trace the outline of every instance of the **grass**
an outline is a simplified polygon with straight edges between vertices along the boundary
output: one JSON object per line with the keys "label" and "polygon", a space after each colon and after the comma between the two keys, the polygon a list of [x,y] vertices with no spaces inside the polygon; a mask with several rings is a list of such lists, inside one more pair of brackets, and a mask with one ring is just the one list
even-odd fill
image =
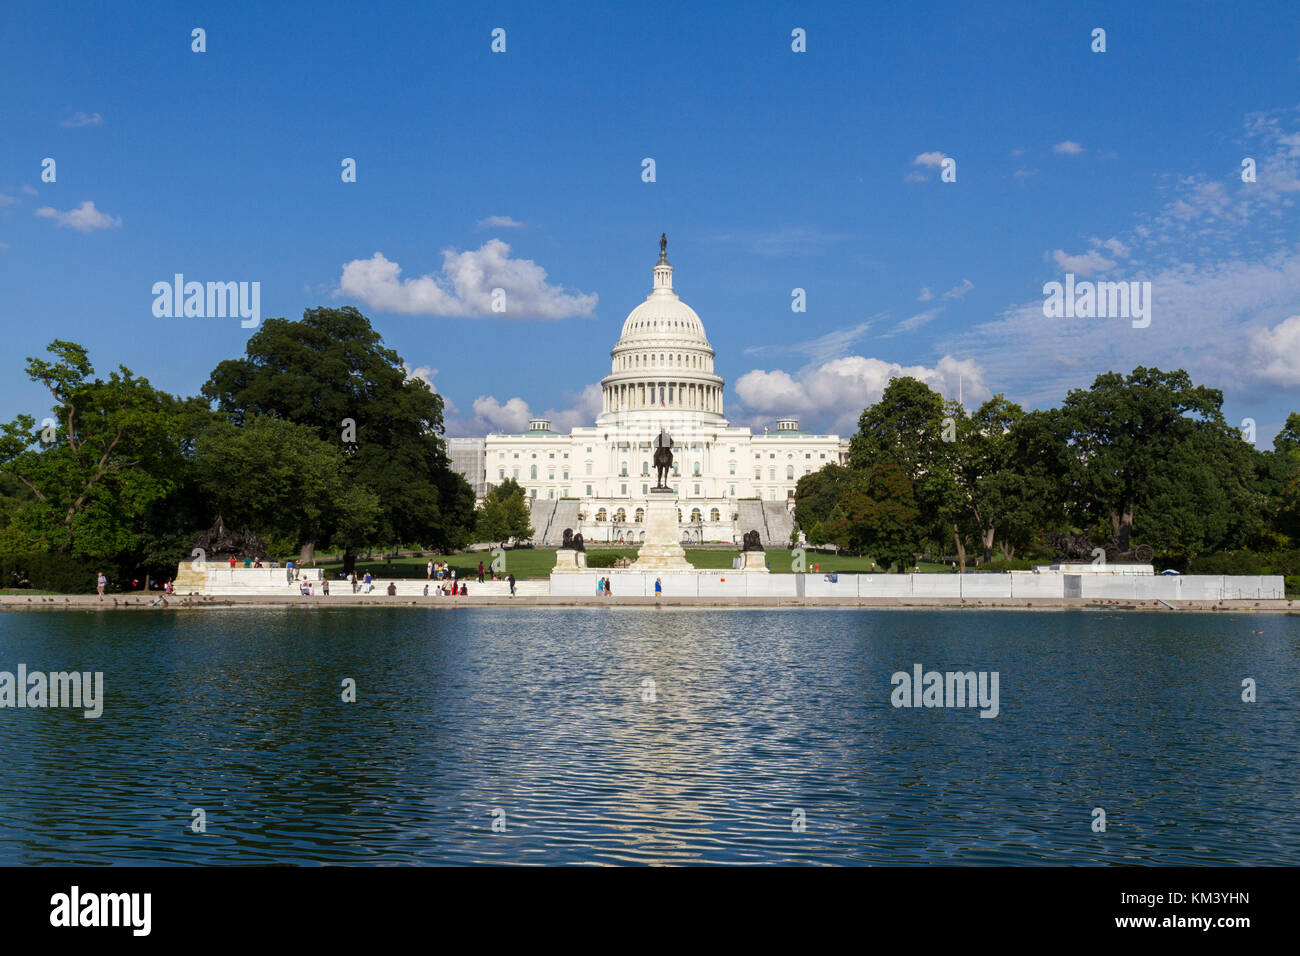
{"label": "grass", "polygon": [[[359,576],[368,570],[378,578],[425,578],[428,561],[446,562],[456,569],[457,577],[476,577],[478,564],[481,560],[489,577],[492,556],[488,551],[445,555],[428,555],[418,558],[398,558],[389,563],[383,560],[357,561],[356,569]],[[509,549],[505,553],[505,570],[499,574],[512,573],[519,579],[548,577],[555,566],[555,549]],[[869,573],[873,571],[873,560],[868,557],[810,552],[804,558],[809,571],[818,564],[820,572]],[[738,550],[685,548],[686,558],[695,568],[705,570],[730,570]],[[588,566],[593,569],[610,568],[617,557],[636,558],[637,549],[630,547],[592,547],[587,550]],[[791,552],[783,550],[767,550],[766,563],[773,573],[788,573],[793,570]],[[921,572],[951,573],[952,569],[942,564],[923,562],[920,567]],[[318,565],[332,577],[342,570],[341,561]]]}

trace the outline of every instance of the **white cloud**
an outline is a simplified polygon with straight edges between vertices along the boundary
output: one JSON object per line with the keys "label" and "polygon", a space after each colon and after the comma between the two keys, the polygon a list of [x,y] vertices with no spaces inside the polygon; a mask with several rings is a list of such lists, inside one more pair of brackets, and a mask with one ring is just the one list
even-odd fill
{"label": "white cloud", "polygon": [[501,402],[493,396],[480,396],[473,403],[473,417],[466,419],[448,419],[446,428],[449,435],[464,436],[480,436],[495,432],[509,433],[526,431],[530,420],[535,417],[550,419],[553,431],[566,433],[576,426],[591,426],[603,409],[603,396],[599,383],[591,383],[573,396],[573,406],[563,409],[548,409],[539,416],[535,415],[526,401],[516,396]]}
{"label": "white cloud", "polygon": [[1056,144],[1052,148],[1054,153],[1066,155],[1078,155],[1085,152],[1085,148],[1075,141],[1067,140]]}
{"label": "white cloud", "polygon": [[92,201],[84,201],[79,208],[61,212],[49,206],[40,207],[34,212],[37,217],[54,219],[59,226],[72,228],[82,232],[89,232],[100,229],[120,227],[122,223],[120,217],[113,217],[97,210]]}
{"label": "white cloud", "polygon": [[18,204],[20,201],[18,198],[0,194],[0,208]]}
{"label": "white cloud", "polygon": [[930,322],[944,312],[942,305],[913,315],[894,326],[890,334],[912,331]]}
{"label": "white cloud", "polygon": [[417,379],[424,382],[431,391],[441,395],[444,405],[444,420],[448,416],[457,414],[459,410],[450,398],[438,392],[434,380],[438,372],[436,368],[426,365],[413,368],[403,362],[403,366],[408,381]]}
{"label": "white cloud", "polygon": [[26,194],[34,196],[38,194],[38,191],[33,187],[29,185],[24,185],[21,190]]}
{"label": "white cloud", "polygon": [[945,299],[955,299],[960,300],[974,288],[974,283],[969,280],[964,278],[961,283],[943,294]]}
{"label": "white cloud", "polygon": [[908,183],[915,182],[923,182],[929,179],[929,171],[940,167],[947,156],[944,152],[937,151],[928,151],[917,155],[912,162],[913,167],[920,167],[912,170],[904,177],[904,182]]}
{"label": "white cloud", "polygon": [[1103,272],[1112,268],[1116,265],[1115,261],[1108,259],[1094,251],[1078,255],[1070,255],[1060,249],[1056,249],[1052,254],[1053,259],[1059,267],[1067,272],[1083,275],[1091,275]]}
{"label": "white cloud", "polygon": [[478,228],[522,228],[525,224],[515,220],[509,216],[497,216],[493,215],[480,220],[476,224]]}
{"label": "white cloud", "polygon": [[99,113],[87,114],[79,110],[71,117],[62,121],[60,125],[64,127],[71,127],[98,126],[103,125],[103,118]]}
{"label": "white cloud", "polygon": [[503,405],[493,396],[481,396],[473,402],[473,410],[477,418],[488,424],[489,430],[499,432],[519,432],[526,431],[531,415],[528,405],[523,399],[516,397],[508,399]]}
{"label": "white cloud", "polygon": [[885,388],[893,378],[908,376],[916,378],[950,398],[956,398],[960,390],[968,408],[991,396],[980,368],[972,360],[960,360],[946,354],[934,367],[903,365],[865,356],[849,356],[804,368],[793,375],[783,370],[754,370],[741,376],[735,383],[735,390],[753,426],[776,415],[796,414],[802,417],[801,428],[824,429],[842,435],[853,434],[863,409],[879,400]]}
{"label": "white cloud", "polygon": [[[494,238],[476,250],[461,252],[451,249],[444,250],[441,274],[400,279],[401,267],[377,252],[369,259],[358,259],[344,264],[337,295],[355,298],[371,308],[394,313],[445,316],[494,316],[524,319],[551,319],[593,315],[598,295],[574,292],[546,283],[547,272],[531,260],[510,258],[510,245]],[[505,291],[505,312],[492,312],[493,290],[499,288]]]}
{"label": "white cloud", "polygon": [[1300,387],[1300,315],[1294,315],[1273,327],[1260,329],[1255,335],[1252,346],[1256,360],[1261,363],[1257,373],[1260,379],[1290,388]]}
{"label": "white cloud", "polygon": [[934,295],[929,287],[923,287],[920,294],[917,299],[918,302],[927,302],[934,298]]}
{"label": "white cloud", "polygon": [[[863,337],[871,327],[872,321],[867,321],[854,326],[833,330],[818,337],[800,342],[790,342],[777,345],[751,346],[744,350],[745,355],[754,355],[798,354],[806,356],[813,361],[825,361],[843,354],[851,346]],[[873,320],[881,317],[884,312],[872,317]]]}

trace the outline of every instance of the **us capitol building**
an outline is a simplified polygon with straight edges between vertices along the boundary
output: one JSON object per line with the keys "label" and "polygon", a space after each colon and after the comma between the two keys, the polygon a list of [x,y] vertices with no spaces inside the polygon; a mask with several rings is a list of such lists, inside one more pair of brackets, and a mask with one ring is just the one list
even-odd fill
{"label": "us capitol building", "polygon": [[611,372],[602,379],[603,409],[592,427],[575,427],[568,435],[552,431],[548,419],[532,419],[528,432],[448,440],[453,467],[467,478],[480,500],[490,487],[508,478],[516,479],[528,495],[536,545],[557,545],[565,528],[579,529],[588,542],[637,543],[645,539],[641,526],[646,498],[654,482],[652,441],[664,427],[672,435],[674,460],[669,483],[678,497],[679,524],[683,543],[737,543],[747,530],[758,530],[765,544],[788,547],[797,479],[830,463],[847,462],[849,440],[801,432],[796,418],[782,418],[760,435],[729,423],[724,414],[722,377],[715,373],[715,355],[698,314],[673,291],[673,269],[666,257],[666,239],[661,237],[659,259],[653,269],[653,287],[646,300],[631,311],[611,352]]}

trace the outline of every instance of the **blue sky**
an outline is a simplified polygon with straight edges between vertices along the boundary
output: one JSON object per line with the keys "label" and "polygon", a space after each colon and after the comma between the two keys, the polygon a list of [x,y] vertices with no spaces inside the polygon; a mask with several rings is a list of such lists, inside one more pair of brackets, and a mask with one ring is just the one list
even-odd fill
{"label": "blue sky", "polygon": [[[732,421],[758,425],[794,412],[806,427],[847,432],[893,374],[914,374],[973,405],[996,391],[1029,406],[1049,406],[1105,369],[1187,367],[1197,382],[1224,389],[1229,419],[1254,418],[1264,446],[1300,399],[1300,10],[1285,0],[1255,3],[756,4],[548,5],[139,4],[117,9],[88,4],[11,4],[0,40],[0,269],[7,334],[0,415],[45,414],[50,401],[21,371],[55,337],[84,343],[101,374],[122,363],[169,392],[195,394],[219,359],[241,355],[250,332],[235,318],[155,318],[151,286],[182,272],[189,281],[260,281],[262,316],[298,317],[310,306],[356,304],[407,362],[449,401],[449,434],[513,428],[544,411],[562,426],[589,423],[623,318],[649,291],[659,232],[667,231],[677,290],[699,313],[717,353]],[[1125,319],[1045,319],[1043,283],[1078,279],[1153,282],[1152,324],[1141,330]],[[495,287],[508,290],[504,317],[486,305]],[[791,289],[806,289],[807,312],[791,312]],[[356,158],[357,182],[340,181],[343,158]],[[57,160],[57,182],[41,182],[43,158]],[[942,158],[956,160],[956,182],[940,182]],[[1256,160],[1257,182],[1241,182],[1242,158]],[[792,29],[806,30],[807,53],[791,51]],[[192,28],[206,30],[206,53],[191,51]],[[1106,29],[1106,53],[1091,52],[1095,27]],[[506,29],[506,52],[490,51],[495,27]],[[655,159],[656,182],[642,182],[643,158]]]}

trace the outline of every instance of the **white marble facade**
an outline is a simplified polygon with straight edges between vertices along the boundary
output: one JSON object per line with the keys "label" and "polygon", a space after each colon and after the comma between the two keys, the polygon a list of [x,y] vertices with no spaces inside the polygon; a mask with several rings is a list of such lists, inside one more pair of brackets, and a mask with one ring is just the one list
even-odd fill
{"label": "white marble facade", "polygon": [[674,468],[668,484],[676,491],[682,540],[736,543],[762,510],[753,499],[764,501],[769,516],[792,507],[795,487],[801,476],[847,458],[848,441],[836,435],[802,433],[795,418],[782,418],[760,435],[729,423],[723,412],[723,380],[715,371],[715,354],[698,315],[673,291],[673,270],[663,251],[653,270],[653,289],[628,316],[611,354],[611,372],[602,379],[603,411],[592,426],[574,428],[568,435],[551,430],[549,420],[534,419],[528,432],[485,436],[483,477],[489,486],[514,477],[531,498],[561,502],[568,521],[576,521],[586,540],[641,542],[648,492],[655,482],[651,443],[662,427],[668,429],[674,441]]}

